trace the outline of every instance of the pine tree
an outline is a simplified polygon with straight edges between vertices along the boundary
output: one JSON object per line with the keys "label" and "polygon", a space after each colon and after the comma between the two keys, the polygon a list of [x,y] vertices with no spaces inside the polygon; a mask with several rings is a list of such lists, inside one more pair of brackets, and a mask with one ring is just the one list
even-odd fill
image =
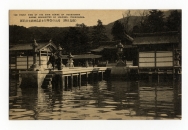
{"label": "pine tree", "polygon": [[115,21],[113,26],[111,30],[111,34],[113,35],[113,40],[123,40],[124,38],[124,26],[121,22],[117,20],[118,21]]}
{"label": "pine tree", "polygon": [[171,13],[167,19],[167,26],[170,31],[180,31],[181,29],[181,12],[177,10],[172,11]]}
{"label": "pine tree", "polygon": [[109,39],[106,34],[105,29],[105,27],[103,25],[101,20],[98,20],[97,23],[97,25],[93,27],[92,36],[92,40],[95,45],[93,46],[98,46],[100,41],[108,41]]}

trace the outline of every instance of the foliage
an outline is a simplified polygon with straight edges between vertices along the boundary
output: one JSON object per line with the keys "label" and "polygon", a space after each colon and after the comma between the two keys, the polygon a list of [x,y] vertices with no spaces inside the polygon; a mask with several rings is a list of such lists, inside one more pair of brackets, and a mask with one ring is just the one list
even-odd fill
{"label": "foliage", "polygon": [[66,52],[72,52],[74,54],[79,54],[87,52],[90,49],[88,45],[89,38],[88,35],[88,28],[83,24],[82,26],[72,27],[70,27],[69,31],[66,32],[63,39],[63,45],[65,49],[66,50],[68,51]]}
{"label": "foliage", "polygon": [[34,39],[33,36],[32,32],[31,32],[26,28],[22,26],[12,25],[10,25],[9,28],[9,42],[12,43],[19,43],[17,42],[25,43],[30,41]]}
{"label": "foliage", "polygon": [[164,19],[164,15],[162,11],[158,10],[151,10],[150,12],[149,10],[149,15],[148,15],[146,20],[145,21],[141,23],[141,32],[148,33],[148,32],[151,33],[156,32],[160,32],[164,30],[164,26],[165,24]]}
{"label": "foliage", "polygon": [[181,12],[177,10],[174,10],[174,12],[173,10],[167,19],[167,23],[166,24],[169,30],[172,31],[180,31],[181,29]]}
{"label": "foliage", "polygon": [[164,17],[164,13],[162,11],[158,10],[151,10],[148,15],[146,15],[144,19],[141,20],[139,24],[135,25],[133,28],[133,33],[149,33],[158,32],[175,31],[179,31],[180,33],[181,27],[181,11],[175,10],[170,11],[170,15],[166,18]]}
{"label": "foliage", "polygon": [[124,26],[121,22],[117,20],[116,22],[115,20],[113,27],[112,25],[111,33],[113,36],[113,40],[123,40],[124,38]]}
{"label": "foliage", "polygon": [[105,29],[105,27],[103,25],[101,20],[98,20],[97,23],[97,25],[93,27],[92,35],[91,38],[93,42],[95,45],[93,46],[98,46],[99,42],[102,41],[108,41],[109,39],[106,34]]}

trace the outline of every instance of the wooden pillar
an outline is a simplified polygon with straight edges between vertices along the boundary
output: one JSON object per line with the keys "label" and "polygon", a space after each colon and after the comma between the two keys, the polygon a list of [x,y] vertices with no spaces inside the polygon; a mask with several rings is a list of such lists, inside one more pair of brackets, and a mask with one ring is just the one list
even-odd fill
{"label": "wooden pillar", "polygon": [[68,79],[69,77],[67,75],[66,80],[67,89],[69,84],[68,82],[70,81]]}
{"label": "wooden pillar", "polygon": [[41,66],[41,51],[39,51],[39,66]]}
{"label": "wooden pillar", "polygon": [[16,50],[15,57],[15,68],[17,72],[17,52]]}
{"label": "wooden pillar", "polygon": [[81,86],[81,73],[79,73],[79,90]]}
{"label": "wooden pillar", "polygon": [[154,54],[155,58],[154,56],[155,60],[155,70],[156,68],[156,61],[157,63],[156,56],[156,50],[155,48]]}
{"label": "wooden pillar", "polygon": [[88,72],[86,72],[86,87],[88,84]]}
{"label": "wooden pillar", "polygon": [[97,70],[96,74],[97,82],[99,78],[99,72]]}
{"label": "wooden pillar", "polygon": [[174,68],[174,64],[175,60],[173,59],[175,59],[174,48],[174,43],[173,45],[172,49],[173,47],[172,52],[173,64],[172,73],[173,81],[174,79],[174,70],[175,72]]}
{"label": "wooden pillar", "polygon": [[138,69],[137,71],[138,77],[137,75],[138,81],[140,79],[139,70],[139,48],[137,49],[138,57],[137,61],[138,65]]}
{"label": "wooden pillar", "polygon": [[64,79],[65,83],[64,81],[65,91],[69,90],[68,89],[68,76],[64,76]]}
{"label": "wooden pillar", "polygon": [[[47,50],[47,63],[48,61],[48,48]],[[47,67],[48,69],[48,64]]]}
{"label": "wooden pillar", "polygon": [[91,75],[91,82],[93,85],[94,78],[94,74],[92,70]]}
{"label": "wooden pillar", "polygon": [[78,85],[78,81],[79,83],[78,79],[78,75],[76,75],[76,88]]}
{"label": "wooden pillar", "polygon": [[27,70],[29,67],[29,60],[28,55],[29,51],[25,52],[27,53]]}
{"label": "wooden pillar", "polygon": [[61,75],[61,87],[62,91],[64,87],[64,77],[65,76]]}
{"label": "wooden pillar", "polygon": [[72,92],[73,82],[73,74],[71,74],[71,90]]}
{"label": "wooden pillar", "polygon": [[149,82],[152,82],[152,73],[153,72],[149,73]]}
{"label": "wooden pillar", "polygon": [[103,71],[101,71],[101,80],[103,80]]}
{"label": "wooden pillar", "polygon": [[11,67],[12,59],[12,55],[10,54],[10,50],[9,52],[9,72],[11,72]]}
{"label": "wooden pillar", "polygon": [[140,106],[140,81],[136,82],[138,83],[137,86],[138,84],[137,88],[138,86],[138,109]]}
{"label": "wooden pillar", "polygon": [[157,85],[159,84],[155,84],[155,116],[157,116],[157,109],[158,111],[157,106]]}
{"label": "wooden pillar", "polygon": [[157,69],[157,74],[158,84],[160,81],[160,76],[158,72],[158,71]]}

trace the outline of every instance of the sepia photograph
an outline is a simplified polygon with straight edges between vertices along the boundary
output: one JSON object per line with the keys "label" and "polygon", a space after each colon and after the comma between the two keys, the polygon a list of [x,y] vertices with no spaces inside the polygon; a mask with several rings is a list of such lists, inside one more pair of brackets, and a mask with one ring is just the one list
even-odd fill
{"label": "sepia photograph", "polygon": [[9,111],[9,120],[182,120],[182,9],[130,9],[122,10],[118,9],[104,10],[9,10]]}

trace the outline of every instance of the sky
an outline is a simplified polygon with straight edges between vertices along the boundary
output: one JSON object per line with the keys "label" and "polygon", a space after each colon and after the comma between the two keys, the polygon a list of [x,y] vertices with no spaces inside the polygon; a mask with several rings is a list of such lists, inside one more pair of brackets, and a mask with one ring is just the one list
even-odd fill
{"label": "sky", "polygon": [[[27,27],[35,26],[40,27],[65,27],[74,26],[78,23],[79,24],[83,23],[87,26],[92,26],[97,24],[98,19],[100,19],[102,21],[103,25],[106,25],[119,19],[123,18],[123,14],[127,14],[128,10],[10,10],[9,13],[9,25],[17,25]],[[139,15],[145,10],[130,10],[131,15]],[[44,20],[51,19],[52,21],[53,22],[48,22]],[[31,22],[34,19],[39,21],[37,22]]]}

